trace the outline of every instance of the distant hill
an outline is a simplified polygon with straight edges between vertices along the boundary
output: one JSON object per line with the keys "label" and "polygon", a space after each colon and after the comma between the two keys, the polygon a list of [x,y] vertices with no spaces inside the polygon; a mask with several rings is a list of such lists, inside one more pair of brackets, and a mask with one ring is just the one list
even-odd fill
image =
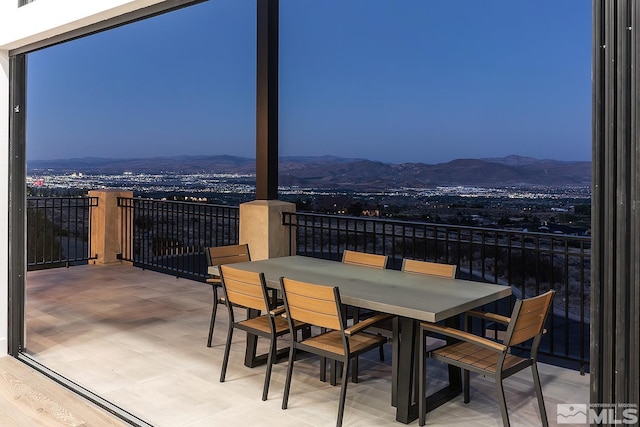
{"label": "distant hill", "polygon": [[[281,157],[279,161],[279,185],[321,188],[360,189],[382,189],[404,187],[417,187],[421,188],[448,185],[502,186],[521,185],[546,185],[559,186],[591,184],[591,161],[571,161],[543,160],[518,156],[509,156],[502,158],[472,159],[457,159],[449,162],[436,164],[412,163],[392,164],[364,159],[350,159],[331,156]],[[72,172],[116,174],[125,172],[144,173],[228,173],[255,174],[255,159],[221,155],[217,156],[186,156],[122,159],[88,158],[30,161],[27,166],[30,173],[48,169],[61,173]]]}

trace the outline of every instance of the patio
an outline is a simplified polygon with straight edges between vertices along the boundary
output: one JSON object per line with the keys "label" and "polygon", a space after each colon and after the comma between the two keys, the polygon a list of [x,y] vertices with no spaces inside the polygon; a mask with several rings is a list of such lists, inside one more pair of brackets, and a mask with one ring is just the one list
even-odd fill
{"label": "patio", "polygon": [[[202,283],[123,265],[87,265],[29,272],[27,279],[25,352],[36,360],[154,426],[267,425],[323,426],[335,424],[339,389],[318,381],[318,361],[314,357],[296,364],[288,410],[280,410],[286,363],[274,366],[269,398],[266,402],[260,400],[264,368],[249,369],[243,366],[244,334],[236,332],[226,382],[218,382],[226,332],[226,310],[219,311],[212,348],[205,346],[211,305],[211,289]],[[376,350],[361,359],[359,384],[348,384],[344,425],[402,425],[395,422],[395,409],[390,405],[391,387],[390,346],[386,346],[387,362],[378,362]],[[502,425],[492,380],[472,377],[471,403],[464,405],[462,395],[427,415],[429,425],[458,425],[495,426]],[[587,403],[589,399],[589,375],[582,376],[576,371],[540,364],[541,378],[550,425],[556,425],[556,403]],[[536,427],[540,424],[529,370],[504,381],[512,425]],[[445,384],[446,368],[429,360],[429,387],[438,388]]]}

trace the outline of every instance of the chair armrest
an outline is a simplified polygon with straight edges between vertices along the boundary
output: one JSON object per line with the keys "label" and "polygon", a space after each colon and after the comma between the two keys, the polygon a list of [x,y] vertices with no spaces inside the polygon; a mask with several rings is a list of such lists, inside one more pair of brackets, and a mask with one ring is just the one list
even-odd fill
{"label": "chair armrest", "polygon": [[359,322],[344,330],[345,336],[351,336],[356,334],[367,328],[372,326],[377,323],[384,320],[394,317],[393,315],[389,314],[379,314]]}
{"label": "chair armrest", "polygon": [[218,276],[214,277],[210,277],[206,279],[206,283],[212,285],[221,285],[221,281],[220,277],[216,277]]}
{"label": "chair armrest", "polygon": [[504,345],[496,342],[470,333],[453,328],[430,323],[421,322],[420,329],[433,332],[472,343],[497,352],[503,352],[508,348]]}
{"label": "chair armrest", "polygon": [[475,310],[471,310],[466,312],[465,311],[465,315],[481,318],[487,320],[493,321],[505,324],[509,323],[511,319],[508,317],[488,312],[484,312]]}
{"label": "chair armrest", "polygon": [[285,311],[285,307],[283,306],[279,306],[281,307],[277,307],[269,311],[272,316],[277,316],[283,314]]}

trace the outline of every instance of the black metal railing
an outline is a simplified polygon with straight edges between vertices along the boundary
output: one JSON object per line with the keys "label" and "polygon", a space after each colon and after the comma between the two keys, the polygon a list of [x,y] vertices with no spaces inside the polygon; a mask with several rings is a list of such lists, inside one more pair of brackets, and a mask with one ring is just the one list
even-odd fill
{"label": "black metal railing", "polygon": [[[539,233],[450,225],[304,213],[283,213],[283,222],[295,236],[296,247],[291,247],[289,253],[338,260],[345,249],[389,255],[389,268],[400,269],[403,257],[458,265],[459,278],[512,286],[513,296],[510,300],[492,304],[487,309],[509,316],[515,298],[529,297],[553,288],[556,292],[553,315],[548,322],[548,333],[542,343],[541,353],[576,365],[585,370],[589,362],[589,327],[591,242],[589,237]],[[139,267],[163,272],[181,277],[203,280],[207,272],[205,247],[235,244],[239,243],[239,207],[137,198],[119,198],[121,259]],[[99,204],[96,197],[30,197],[27,201],[27,227],[28,269],[32,269],[80,264],[96,258],[91,249],[91,209]],[[476,325],[476,329],[490,329],[492,325]]]}
{"label": "black metal railing", "polygon": [[96,259],[91,247],[91,210],[98,205],[98,199],[94,197],[28,197],[26,205],[27,209],[27,269],[31,270],[87,263],[90,259]]}
{"label": "black metal railing", "polygon": [[184,202],[137,198],[118,198],[118,205],[121,212],[121,235],[122,249],[121,258],[139,267],[203,281],[207,273],[205,247],[237,244],[239,239],[239,207],[234,207],[191,202]]}
{"label": "black metal railing", "polygon": [[[303,213],[294,213],[283,213],[283,222],[295,235],[296,247],[290,247],[290,253],[328,259],[338,260],[345,249],[389,255],[389,268],[400,269],[403,257],[457,265],[460,278],[512,286],[513,294],[510,300],[492,304],[487,309],[509,316],[516,298],[535,296],[549,289],[555,289],[554,312],[548,321],[548,332],[539,352],[578,365],[583,371],[589,363],[589,323],[591,243],[590,237],[539,233],[439,224]],[[483,330],[494,326],[483,324],[475,327]]]}

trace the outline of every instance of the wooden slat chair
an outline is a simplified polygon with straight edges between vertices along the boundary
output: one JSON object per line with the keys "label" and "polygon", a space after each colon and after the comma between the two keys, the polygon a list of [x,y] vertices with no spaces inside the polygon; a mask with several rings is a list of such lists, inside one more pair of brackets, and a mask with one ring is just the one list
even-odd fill
{"label": "wooden slat chair", "polygon": [[404,258],[401,270],[405,272],[448,278],[454,279],[456,277],[457,269],[457,265],[446,264],[424,261],[413,260]]}
{"label": "wooden slat chair", "polygon": [[[276,307],[268,293],[263,273],[248,272],[224,264],[220,268],[220,274],[225,300],[229,315],[228,331],[220,378],[220,382],[224,382],[226,374],[234,329],[240,329],[257,336],[270,339],[270,347],[267,358],[267,364],[264,382],[262,400],[267,399],[272,367],[276,359],[277,347],[277,338],[290,332],[289,324],[281,315],[285,311],[283,306]],[[263,314],[236,322],[233,307],[240,307],[259,311]],[[294,322],[292,328],[293,333],[302,326],[299,322]]]}
{"label": "wooden slat chair", "polygon": [[[301,282],[281,277],[281,283],[287,319],[291,332],[291,342],[282,408],[287,409],[296,350],[301,350],[343,363],[342,381],[337,420],[337,427],[342,425],[346,394],[349,365],[350,360],[365,352],[382,345],[386,339],[380,336],[366,333],[362,330],[392,316],[387,314],[380,314],[346,328],[343,309],[338,288]],[[320,328],[320,333],[307,337],[303,337],[299,340],[294,331],[296,321],[305,323]]]}
{"label": "wooden slat chair", "polygon": [[[207,258],[208,267],[241,262],[251,261],[248,244],[235,245],[212,247],[208,247],[205,251]],[[213,304],[207,343],[207,347],[211,348],[215,321],[218,303],[225,303],[218,296],[218,289],[222,286],[220,276],[211,276],[206,279],[206,283],[212,286],[213,296]]]}
{"label": "wooden slat chair", "polygon": [[[348,250],[343,251],[342,263],[378,269],[386,269],[388,261],[388,256]],[[355,306],[353,316],[359,320],[360,313],[360,309]],[[383,354],[381,350],[381,360],[383,360]]]}
{"label": "wooden slat chair", "polygon": [[[424,425],[426,416],[425,375],[425,356],[429,356],[444,363],[462,368],[464,373],[464,402],[468,403],[470,399],[469,384],[469,371],[493,377],[496,385],[503,423],[505,427],[510,425],[507,410],[502,380],[526,368],[531,366],[534,383],[542,425],[548,427],[548,423],[537,366],[537,356],[541,338],[545,331],[544,326],[552,305],[552,301],[555,291],[551,290],[544,294],[524,300],[517,300],[511,317],[475,311],[466,312],[466,316],[473,316],[503,323],[507,325],[506,337],[504,343],[498,342],[450,327],[422,322],[420,326],[420,346],[421,356],[419,366],[419,426]],[[459,341],[426,353],[424,340],[425,332],[433,332],[454,338]],[[510,353],[510,348],[533,338],[529,357],[516,356]]]}
{"label": "wooden slat chair", "polygon": [[[388,262],[388,256],[384,255],[374,254],[367,253],[349,250],[344,250],[342,259],[342,263],[378,269],[386,269]],[[357,382],[358,362],[357,358],[355,358],[353,366],[353,382]],[[359,321],[363,314],[358,307],[354,307],[352,316]],[[382,344],[379,349],[379,357],[381,361],[384,361],[384,349]],[[335,386],[335,378],[334,371],[332,371],[332,379],[331,383]],[[364,316],[370,317],[375,313],[368,311]],[[324,381],[324,371],[322,367],[324,363],[321,364],[321,375]],[[388,334],[382,334],[388,338],[392,337]]]}
{"label": "wooden slat chair", "polygon": [[342,262],[346,264],[357,265],[368,267],[381,269],[385,269],[387,265],[388,260],[388,256],[382,255],[365,253],[349,250],[345,250],[343,253]]}

